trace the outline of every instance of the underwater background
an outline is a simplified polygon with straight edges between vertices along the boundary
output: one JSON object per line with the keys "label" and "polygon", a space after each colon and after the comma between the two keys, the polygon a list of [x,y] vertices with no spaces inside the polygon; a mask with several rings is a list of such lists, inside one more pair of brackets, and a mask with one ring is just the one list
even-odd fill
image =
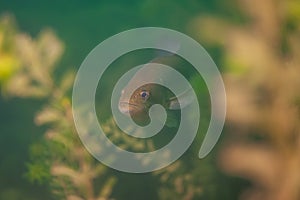
{"label": "underwater background", "polygon": [[[296,0],[277,1],[273,0],[231,0],[227,1],[217,0],[208,1],[202,0],[146,0],[58,1],[47,1],[29,0],[25,2],[13,0],[0,3],[0,200],[9,200],[66,199],[73,200],[86,199],[95,200],[114,199],[118,200],[137,199],[182,199],[186,200],[201,199],[281,200],[285,199],[296,200],[300,199],[300,122],[300,3]],[[164,169],[155,172],[143,174],[127,174],[106,167],[96,160],[85,150],[76,133],[71,112],[71,102],[72,86],[76,72],[87,55],[94,47],[107,38],[122,31],[139,27],[162,27],[177,30],[195,39],[206,49],[222,73],[227,93],[227,116],[223,133],[214,150],[203,160],[198,159],[197,154],[210,120],[210,103],[207,88],[201,77],[195,75],[195,69],[188,68],[182,72],[189,79],[199,99],[201,111],[200,127],[196,139],[186,153],[177,161]],[[139,151],[145,151],[153,147],[152,140],[141,145],[136,141],[122,136],[114,121],[108,108],[109,94],[118,78],[131,67],[151,60],[155,52],[151,51],[136,51],[124,56],[113,63],[110,69],[114,75],[105,77],[99,84],[105,86],[97,89],[96,100],[96,110],[105,114],[98,117],[111,139],[123,147]]]}

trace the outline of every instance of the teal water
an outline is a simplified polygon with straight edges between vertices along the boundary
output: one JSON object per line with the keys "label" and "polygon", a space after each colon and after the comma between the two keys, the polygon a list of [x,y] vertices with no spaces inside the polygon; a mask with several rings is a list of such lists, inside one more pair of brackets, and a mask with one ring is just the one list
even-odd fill
{"label": "teal water", "polygon": [[[47,1],[31,0],[24,2],[14,0],[10,1],[0,2],[0,15],[6,12],[12,13],[15,17],[20,31],[28,33],[34,37],[44,28],[52,28],[65,45],[65,53],[55,73],[57,77],[70,68],[77,69],[87,54],[99,43],[108,37],[112,35],[128,29],[144,26],[156,26],[170,28],[180,31],[184,33],[188,33],[186,28],[191,19],[197,15],[212,12],[217,13],[222,9],[217,0],[209,1],[203,0],[199,1],[195,0],[189,0],[185,1],[177,0],[168,0],[164,1],[156,0],[118,0],[86,1],[86,3],[81,3],[84,1]],[[49,192],[45,187],[34,184],[29,184],[24,175],[26,170],[25,164],[28,160],[28,147],[33,143],[39,140],[43,135],[43,129],[35,126],[33,122],[33,117],[43,102],[31,100],[13,99],[4,99],[0,96],[0,200],[5,197],[9,199],[51,199]],[[143,193],[153,194],[148,199],[156,198],[154,193],[155,187],[149,187],[139,192],[139,199],[143,198]],[[130,179],[134,183],[129,187],[134,187],[140,184],[136,175],[135,177]],[[127,192],[120,190],[118,197],[122,197]],[[151,178],[145,177],[145,184],[151,183]],[[125,180],[129,179],[128,175],[121,174]]]}

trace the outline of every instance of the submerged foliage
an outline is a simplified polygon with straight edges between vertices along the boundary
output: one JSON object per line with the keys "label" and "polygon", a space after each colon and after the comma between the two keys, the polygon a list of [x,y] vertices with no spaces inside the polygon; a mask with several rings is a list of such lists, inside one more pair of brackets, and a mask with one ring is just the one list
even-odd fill
{"label": "submerged foliage", "polygon": [[[74,126],[70,97],[74,76],[73,72],[66,72],[58,81],[54,76],[55,69],[63,52],[64,46],[51,29],[41,31],[37,38],[33,38],[27,34],[18,32],[11,17],[5,16],[2,21],[0,36],[3,35],[1,51],[5,51],[5,55],[12,57],[13,62],[8,63],[9,59],[0,60],[0,64],[6,65],[8,73],[4,70],[0,71],[1,89],[4,94],[9,97],[35,98],[42,99],[45,103],[35,117],[35,124],[42,127],[46,130],[43,138],[31,145],[29,150],[30,160],[27,164],[26,178],[31,182],[48,186],[58,199],[80,200],[79,199],[99,200],[112,199],[119,192],[114,190],[119,177],[107,169],[108,168],[92,157],[80,141]],[[158,182],[157,189],[157,196],[161,199],[182,199],[189,200],[201,197],[205,193],[203,187],[206,183],[201,180],[204,173],[213,172],[213,168],[197,173],[189,168],[193,165],[188,158],[176,162],[169,167],[150,174]],[[142,141],[127,136],[119,130],[113,118],[109,118],[106,122],[101,124],[108,138],[122,148],[133,151],[143,152],[152,151],[157,148],[152,140]],[[10,48],[4,48],[7,43]],[[197,152],[196,147],[192,152]],[[121,186],[126,189],[126,185]]]}
{"label": "submerged foliage", "polygon": [[[215,0],[232,14],[228,17],[201,13],[197,16],[199,5],[193,0],[189,0],[189,4],[178,1],[163,3],[158,9],[154,2],[146,1],[139,4],[143,19],[148,22],[172,21],[171,27],[186,27],[191,34],[217,53],[217,62],[224,71],[224,76],[228,101],[227,124],[222,147],[203,160],[197,160],[197,154],[204,135],[199,134],[190,149],[177,161],[168,167],[155,172],[139,176],[137,186],[132,187],[133,175],[124,180],[124,174],[107,168],[89,154],[79,139],[74,126],[71,105],[71,89],[74,79],[74,72],[68,71],[59,74],[59,78],[54,75],[64,51],[64,45],[51,28],[43,30],[34,38],[27,34],[19,31],[12,17],[7,14],[0,19],[0,88],[3,96],[8,97],[37,98],[45,103],[36,114],[34,122],[45,130],[44,136],[30,146],[26,177],[31,182],[48,186],[56,199],[83,200],[133,199],[135,194],[148,185],[142,183],[145,177],[151,177],[150,185],[154,187],[156,199],[233,199],[230,189],[235,190],[233,183],[222,180],[222,176],[215,168],[213,156],[219,155],[218,164],[223,173],[248,181],[249,187],[241,193],[240,199],[251,200],[280,200],[284,199],[295,200],[300,199],[300,162],[299,158],[300,148],[300,78],[300,53],[300,3],[296,0],[277,1],[273,0],[258,1],[242,0],[231,1],[239,6],[239,10],[231,10],[234,6]],[[124,149],[140,152],[152,151],[158,147],[155,140],[142,141],[128,136],[120,131],[112,117],[108,117],[101,125],[109,139]],[[200,91],[201,117],[209,112],[210,102],[204,99],[206,90],[196,76],[192,77],[191,82],[196,91]],[[24,197],[13,189],[0,196],[19,198]],[[182,14],[163,12],[154,16],[152,11],[164,11],[169,5]],[[204,132],[209,120],[204,117],[200,122],[200,133]],[[184,10],[197,4],[193,10],[193,19],[186,23],[191,15]],[[111,4],[102,7],[94,8],[92,14],[107,9]],[[107,106],[101,104],[101,109]],[[113,5],[111,10],[116,10]]]}
{"label": "submerged foliage", "polygon": [[225,53],[223,58],[226,69],[225,78],[227,88],[228,106],[227,118],[229,122],[228,127],[230,132],[220,154],[219,164],[223,171],[233,176],[241,177],[251,182],[251,188],[247,189],[240,197],[241,199],[254,200],[280,200],[285,199],[296,200],[300,198],[300,117],[300,81],[299,77],[300,73],[300,25],[299,21],[300,11],[300,2],[295,0],[279,1],[274,0],[258,1],[241,0],[237,2],[247,18],[247,23],[239,24],[234,24],[219,18],[209,16],[198,20],[201,25],[209,24],[211,33],[207,35],[212,44],[218,44],[224,47]]}
{"label": "submerged foliage", "polygon": [[[5,15],[1,22],[2,48],[4,52],[1,56],[13,57],[14,62],[18,63],[18,68],[6,59],[1,59],[0,65],[4,65],[7,68],[1,68],[0,75],[2,83],[2,90],[6,96],[10,96],[47,99],[45,105],[35,117],[35,123],[40,126],[45,126],[47,130],[43,139],[30,147],[30,152],[31,162],[27,163],[28,171],[26,177],[31,181],[49,185],[52,191],[59,197],[63,199],[107,199],[111,193],[111,189],[115,182],[115,178],[111,177],[101,180],[102,187],[98,189],[94,184],[94,180],[103,176],[106,170],[104,166],[95,161],[85,149],[76,134],[73,123],[70,98],[70,91],[74,78],[74,73],[69,72],[64,75],[59,83],[56,82],[53,74],[56,64],[63,52],[63,44],[56,36],[52,30],[44,30],[38,35],[37,39],[33,39],[29,35],[18,32],[11,17]],[[4,48],[7,46],[11,48]]]}

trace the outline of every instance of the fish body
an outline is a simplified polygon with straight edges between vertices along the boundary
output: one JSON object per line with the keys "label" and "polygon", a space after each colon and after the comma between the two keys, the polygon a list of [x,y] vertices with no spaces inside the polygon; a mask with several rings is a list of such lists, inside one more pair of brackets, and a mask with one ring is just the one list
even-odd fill
{"label": "fish body", "polygon": [[[120,112],[129,116],[139,125],[145,125],[150,122],[149,111],[152,105],[159,104],[164,107],[167,112],[168,118],[167,116],[166,126],[171,127],[176,127],[179,122],[178,111],[183,107],[187,105],[191,102],[191,97],[190,88],[182,92],[182,94],[176,97],[172,91],[162,85],[155,83],[162,82],[167,79],[172,79],[170,75],[160,70],[152,65],[155,63],[159,63],[166,60],[173,62],[177,59],[172,55],[164,55],[163,57],[159,57],[153,60],[146,64],[140,69],[136,73],[124,88],[123,88],[119,102],[119,108]],[[143,79],[147,79],[147,81],[152,83],[143,84]],[[187,102],[181,105],[179,103],[179,98],[181,98],[182,102]],[[137,88],[132,92],[133,88]],[[135,87],[140,85],[140,87]]]}

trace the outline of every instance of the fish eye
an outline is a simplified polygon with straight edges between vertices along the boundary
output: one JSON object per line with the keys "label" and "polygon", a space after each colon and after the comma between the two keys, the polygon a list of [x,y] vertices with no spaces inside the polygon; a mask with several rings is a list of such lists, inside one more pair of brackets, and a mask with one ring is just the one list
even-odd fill
{"label": "fish eye", "polygon": [[141,90],[140,95],[145,101],[149,96],[149,92],[147,91],[142,91]]}

